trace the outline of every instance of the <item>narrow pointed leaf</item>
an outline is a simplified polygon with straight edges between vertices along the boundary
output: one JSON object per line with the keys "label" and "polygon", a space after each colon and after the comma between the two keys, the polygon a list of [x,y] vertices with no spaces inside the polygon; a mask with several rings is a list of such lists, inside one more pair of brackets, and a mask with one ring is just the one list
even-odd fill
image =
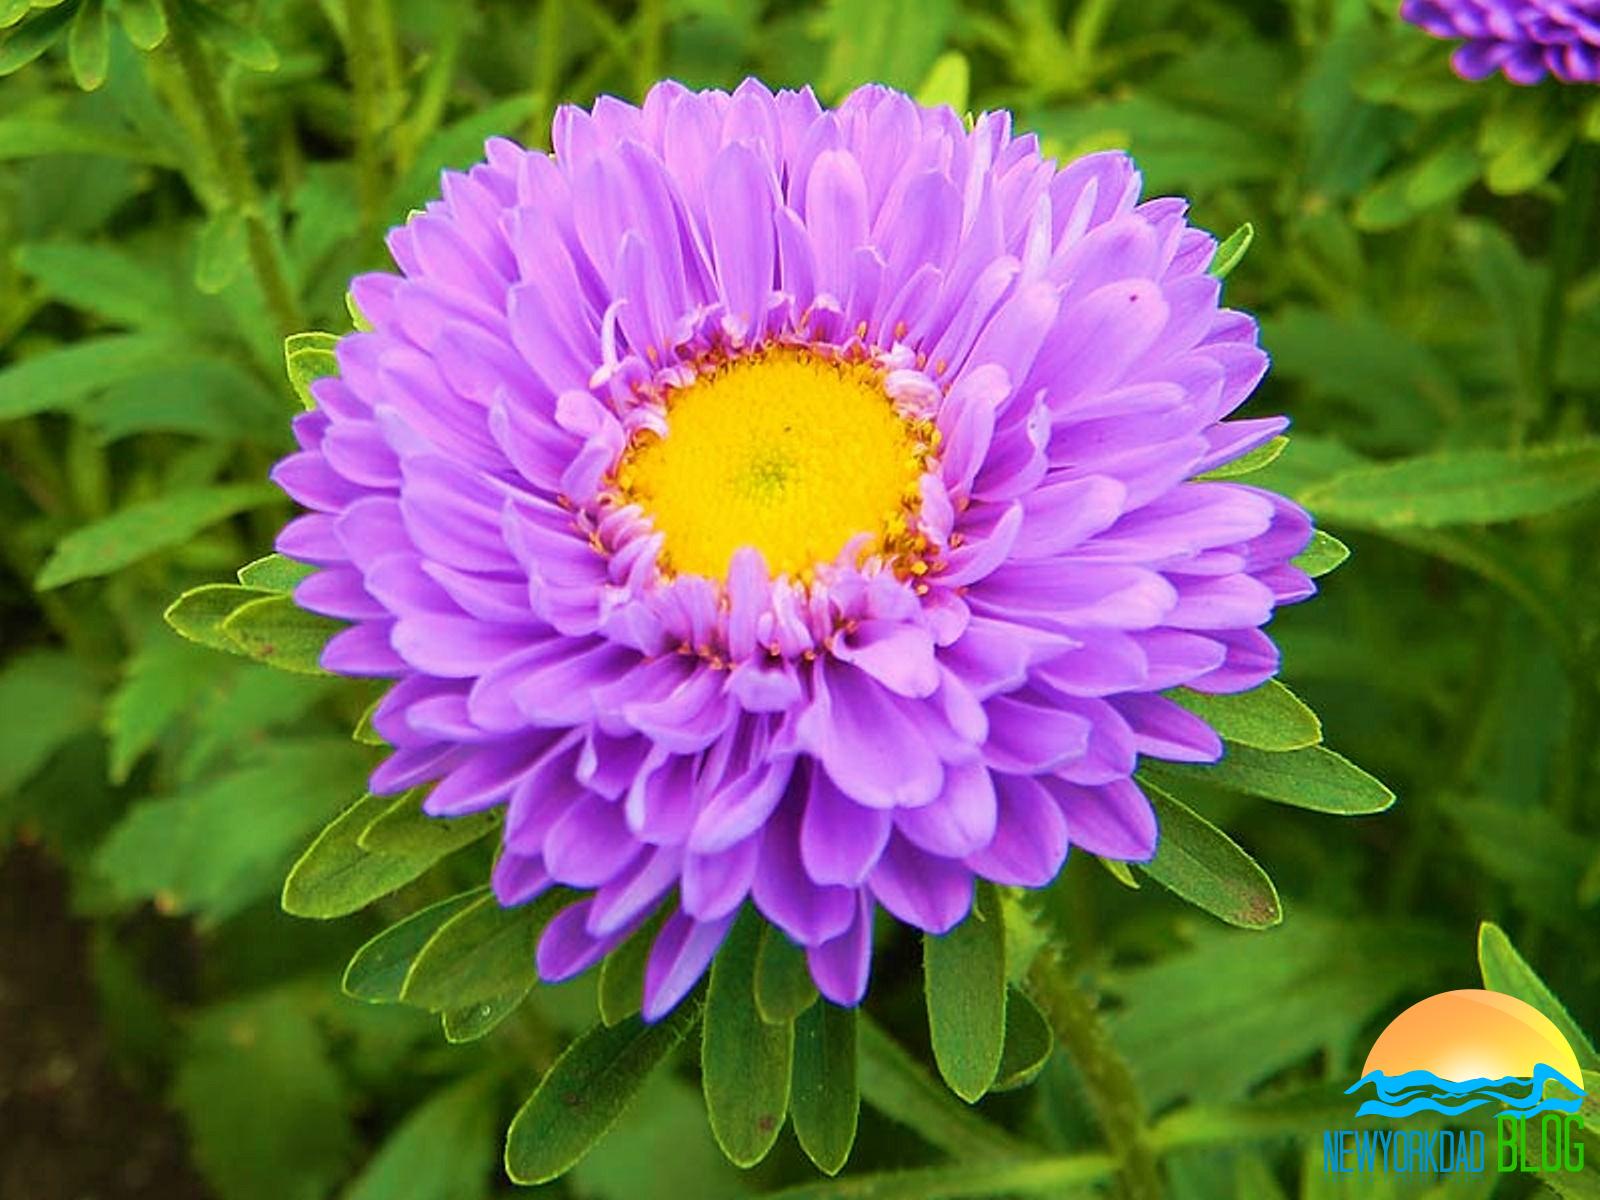
{"label": "narrow pointed leaf", "polygon": [[322,332],[306,332],[290,336],[284,343],[286,371],[291,384],[305,409],[315,409],[315,401],[310,389],[311,382],[319,378],[336,375],[339,370],[334,348],[338,338],[334,334]]}
{"label": "narrow pointed leaf", "polygon": [[452,897],[420,910],[375,936],[362,946],[350,960],[342,980],[343,991],[354,998],[375,1003],[399,1003],[407,974],[414,959],[440,927],[467,907],[478,902],[486,894],[487,888],[478,888]]}
{"label": "narrow pointed leaf", "polygon": [[656,1025],[646,1025],[636,1016],[613,1028],[599,1024],[573,1042],[558,1059],[516,1115],[508,1131],[505,1150],[505,1170],[514,1183],[525,1185],[546,1183],[560,1177],[587,1154],[621,1116],[648,1077],[666,1055],[682,1041],[698,1017],[699,1004],[688,999]]}
{"label": "narrow pointed leaf", "polygon": [[549,919],[572,898],[569,893],[555,889],[528,905],[503,909],[492,894],[485,895],[443,924],[418,952],[408,971],[400,994],[403,1002],[439,1011],[490,1001],[536,982],[535,953],[538,939]]}
{"label": "narrow pointed leaf", "polygon": [[232,638],[248,657],[275,668],[300,674],[319,675],[329,674],[320,666],[320,656],[328,639],[344,627],[342,623],[302,610],[286,595],[274,595],[246,603],[233,611],[222,622],[222,633]]}
{"label": "narrow pointed leaf", "polygon": [[1266,752],[1242,745],[1229,745],[1223,759],[1215,765],[1193,765],[1151,761],[1140,772],[1173,791],[1180,791],[1185,781],[1194,781],[1310,810],[1341,815],[1362,815],[1384,811],[1394,803],[1395,795],[1384,784],[1336,753],[1320,745],[1287,752]]}
{"label": "narrow pointed leaf", "polygon": [[1006,993],[1005,932],[998,896],[992,884],[978,884],[971,914],[944,936],[923,935],[926,1003],[933,1051],[941,1074],[954,1093],[971,1104],[988,1092],[997,1074],[1004,1042]]}
{"label": "narrow pointed leaf", "polygon": [[274,553],[254,561],[238,569],[237,577],[241,585],[263,591],[286,594],[291,592],[298,583],[314,571],[313,567]]}
{"label": "narrow pointed leaf", "polygon": [[795,1133],[801,1147],[816,1166],[831,1176],[845,1165],[856,1138],[860,1100],[857,1073],[857,1010],[823,1002],[810,1006],[796,1019],[791,1109]]}
{"label": "narrow pointed leaf", "polygon": [[1273,926],[1283,919],[1276,889],[1262,868],[1228,836],[1210,822],[1148,782],[1140,781],[1155,810],[1161,830],[1156,856],[1141,869],[1177,895],[1227,923],[1245,928],[1259,929]]}
{"label": "narrow pointed leaf", "polygon": [[1350,551],[1341,541],[1321,530],[1315,530],[1306,549],[1292,560],[1292,564],[1313,578],[1322,577],[1338,567],[1349,557]]}
{"label": "narrow pointed leaf", "polygon": [[747,909],[735,924],[714,961],[707,995],[701,1058],[703,1085],[711,1129],[726,1156],[739,1167],[750,1167],[763,1160],[777,1138],[788,1110],[794,1040],[793,1024],[768,1024],[757,1010],[755,994],[756,962],[763,924],[752,910]]}
{"label": "narrow pointed leaf", "polygon": [[498,828],[503,817],[499,808],[452,818],[431,817],[422,810],[423,790],[416,789],[396,798],[387,798],[389,806],[360,832],[358,842],[361,849],[371,854],[421,859],[430,864],[464,846],[471,844]]}
{"label": "narrow pointed leaf", "polygon": [[453,1044],[462,1044],[483,1038],[520,1007],[533,986],[517,988],[504,995],[463,1007],[445,1010],[441,1015],[442,1031],[447,1041]]}
{"label": "narrow pointed leaf", "polygon": [[1321,725],[1315,714],[1279,681],[1273,679],[1250,691],[1226,695],[1202,693],[1185,688],[1174,689],[1168,696],[1204,719],[1222,737],[1228,741],[1266,751],[1290,751],[1317,744],[1321,739]]}
{"label": "narrow pointed leaf", "polygon": [[243,647],[223,630],[223,622],[241,606],[271,595],[253,588],[229,584],[210,584],[187,590],[165,610],[164,619],[171,628],[185,638],[211,648],[238,655],[245,654]]}
{"label": "narrow pointed leaf", "polygon": [[1008,1091],[1025,1086],[1033,1081],[1048,1062],[1055,1048],[1055,1036],[1044,1016],[1032,999],[1019,988],[1010,987],[1007,994],[1004,1044],[1000,1064],[992,1091]]}
{"label": "narrow pointed leaf", "polygon": [[1494,923],[1485,921],[1480,925],[1478,955],[1484,987],[1517,997],[1541,1012],[1557,1026],[1585,1071],[1600,1071],[1600,1056],[1584,1030],[1575,1022],[1566,1008],[1516,948],[1502,929]]}
{"label": "narrow pointed leaf", "polygon": [[276,501],[276,490],[260,484],[233,484],[170,491],[156,498],[137,502],[63,536],[39,575],[35,585],[42,591],[82,579],[106,575],[152,554],[186,542],[209,527],[240,512]]}
{"label": "narrow pointed leaf", "polygon": [[1203,480],[1219,480],[1245,476],[1264,468],[1279,458],[1289,444],[1289,438],[1280,436],[1253,450],[1198,477]]}
{"label": "narrow pointed leaf", "polygon": [[1242,260],[1253,242],[1255,233],[1252,223],[1246,222],[1233,231],[1217,248],[1209,268],[1209,273],[1220,280],[1226,278]]}
{"label": "narrow pointed leaf", "polygon": [[655,914],[606,957],[601,966],[597,999],[602,1021],[609,1026],[614,1026],[639,1013],[642,1007],[645,975],[649,954],[664,918],[664,910]]}
{"label": "narrow pointed leaf", "polygon": [[1506,521],[1555,511],[1600,492],[1600,439],[1584,439],[1545,445],[1524,451],[1480,450],[1446,452],[1347,471],[1302,491],[1296,498],[1326,521],[1378,528],[1409,528]]}
{"label": "narrow pointed leaf", "polygon": [[395,891],[425,871],[431,860],[373,854],[361,849],[358,839],[363,830],[392,806],[392,798],[366,794],[325,828],[291,869],[283,887],[281,907],[294,916],[327,920],[355,912],[377,899]]}
{"label": "narrow pointed leaf", "polygon": [[818,993],[810,974],[804,951],[793,943],[776,927],[768,925],[763,930],[757,957],[755,993],[758,1010],[764,1020],[774,1024],[783,1024],[793,1020],[818,1000]]}

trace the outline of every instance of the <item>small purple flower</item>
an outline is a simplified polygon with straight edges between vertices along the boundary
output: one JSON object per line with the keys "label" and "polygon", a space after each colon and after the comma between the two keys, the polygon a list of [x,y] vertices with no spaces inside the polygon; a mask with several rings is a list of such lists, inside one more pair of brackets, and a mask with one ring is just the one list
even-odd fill
{"label": "small purple flower", "polygon": [[1452,55],[1452,64],[1457,73],[1467,80],[1481,80],[1499,70],[1512,82],[1523,86],[1540,82],[1548,71],[1566,83],[1600,83],[1600,0],[1403,0],[1400,16],[1438,38],[1465,39]]}
{"label": "small purple flower", "polygon": [[1162,691],[1241,692],[1271,677],[1279,655],[1259,626],[1314,587],[1290,562],[1312,534],[1307,514],[1270,491],[1193,478],[1262,445],[1287,425],[1281,417],[1225,422],[1267,370],[1252,318],[1220,307],[1211,236],[1187,226],[1182,199],[1139,201],[1140,175],[1122,154],[1092,154],[1061,169],[997,112],[964,122],[879,86],[860,89],[830,112],[807,91],[773,93],[752,79],[730,95],[659,84],[638,108],[611,98],[556,114],[552,156],[491,139],[485,163],[443,177],[443,197],[389,236],[401,273],[360,276],[352,292],[371,329],[340,339],[338,377],[321,380],[274,479],[310,512],[285,527],[278,550],[319,567],[295,593],[305,608],[350,621],[322,657],[333,672],[397,679],[373,719],[395,751],[372,776],[378,793],[435,783],[424,809],[441,816],[507,807],[493,889],[515,906],[557,884],[588,893],[553,918],[537,949],[541,976],[560,981],[599,961],[664,904],[671,908],[648,959],[645,1016],[658,1019],[695,985],[746,900],[805,951],[821,992],[848,1005],[866,992],[875,908],[926,931],[947,931],[969,912],[975,877],[1032,888],[1053,880],[1072,846],[1114,859],[1148,859],[1158,836],[1152,810],[1132,777],[1138,755],[1207,763],[1223,752],[1215,732]]}

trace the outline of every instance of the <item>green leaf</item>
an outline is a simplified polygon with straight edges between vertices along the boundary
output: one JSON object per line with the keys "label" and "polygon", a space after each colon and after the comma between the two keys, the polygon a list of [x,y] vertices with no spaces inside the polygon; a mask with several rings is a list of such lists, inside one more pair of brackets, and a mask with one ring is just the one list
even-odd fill
{"label": "green leaf", "polygon": [[93,523],[74,530],[61,539],[35,581],[41,591],[84,579],[107,575],[154,553],[184,543],[209,527],[240,512],[272,502],[278,497],[275,489],[260,484],[233,484],[172,490],[154,499],[137,502]]}
{"label": "green leaf", "polygon": [[206,295],[215,295],[223,291],[245,268],[248,255],[245,218],[238,208],[226,208],[212,214],[198,229],[193,279],[197,290]]}
{"label": "green leaf", "polygon": [[1179,687],[1166,695],[1204,719],[1224,740],[1267,751],[1290,751],[1317,744],[1321,739],[1320,722],[1312,711],[1275,678],[1250,691],[1233,694],[1210,694]]}
{"label": "green leaf", "polygon": [[416,957],[441,926],[468,907],[480,902],[487,893],[487,888],[477,888],[438,902],[414,913],[368,940],[349,961],[342,979],[342,989],[351,997],[372,1003],[398,1003],[409,971]]}
{"label": "green leaf", "polygon": [[338,364],[334,348],[338,340],[338,335],[321,332],[307,332],[291,335],[284,343],[286,371],[291,384],[305,409],[315,409],[315,401],[309,386],[315,379],[338,375]]}
{"label": "green leaf", "polygon": [[167,624],[183,637],[210,648],[241,656],[245,653],[239,643],[223,631],[223,622],[240,607],[270,595],[257,589],[231,584],[207,584],[185,591],[163,613]]}
{"label": "green leaf", "polygon": [[309,1004],[292,994],[276,992],[204,1011],[182,1043],[182,1058],[173,1088],[173,1100],[188,1126],[190,1153],[219,1195],[232,1200],[314,1200],[331,1195],[346,1175],[356,1143],[344,1082],[331,1060]]}
{"label": "green leaf", "polygon": [[8,35],[0,45],[0,77],[14,73],[41,56],[66,34],[73,12],[72,7],[63,5],[35,17]]}
{"label": "green leaf", "polygon": [[[155,139],[108,131],[95,127],[36,117],[9,117],[0,120],[0,161],[55,155],[91,155],[163,166],[173,165],[168,150]],[[15,36],[7,45],[6,50],[17,42]],[[5,49],[0,49],[0,61],[5,58]]]}
{"label": "green leaf", "polygon": [[913,89],[927,75],[944,45],[946,34],[955,16],[952,0],[884,0],[865,6],[832,0],[819,22],[830,45],[820,89],[826,98],[838,97],[858,84],[874,81],[902,89]]}
{"label": "green leaf", "polygon": [[435,817],[427,815],[422,806],[425,789],[415,789],[389,801],[388,808],[359,833],[359,845],[365,851],[376,854],[422,858],[430,864],[442,857],[476,841],[498,828],[502,819],[502,811],[497,808],[455,817]]}
{"label": "green leaf", "polygon": [[659,1062],[682,1041],[699,1016],[699,1004],[687,999],[658,1024],[647,1025],[635,1017],[613,1028],[599,1024],[570,1044],[515,1116],[507,1135],[504,1166],[513,1182],[525,1185],[544,1183],[558,1178],[584,1157],[618,1119]]}
{"label": "green leaf", "polygon": [[1486,920],[1479,927],[1478,956],[1484,987],[1516,997],[1531,1005],[1554,1023],[1568,1043],[1584,1071],[1600,1071],[1600,1056],[1584,1031],[1573,1019],[1566,1008],[1523,957],[1500,927]]}
{"label": "green leaf", "polygon": [[1584,439],[1548,444],[1519,453],[1490,449],[1446,452],[1347,471],[1301,492],[1297,499],[1326,520],[1373,528],[1430,527],[1469,523],[1492,523],[1553,512],[1600,492],[1600,440]]}
{"label": "green leaf", "polygon": [[1245,222],[1219,244],[1213,256],[1208,272],[1218,279],[1225,279],[1237,266],[1251,247],[1255,234],[1253,224]]}
{"label": "green leaf", "polygon": [[138,759],[149,750],[180,716],[197,708],[208,691],[216,687],[222,672],[232,668],[228,661],[177,638],[162,636],[149,638],[125,664],[125,680],[111,696],[103,726],[110,742],[108,773],[113,784],[125,782]]}
{"label": "green leaf", "polygon": [[[103,317],[115,324],[139,327],[171,323],[176,299],[148,267],[111,246],[69,241],[28,242],[16,248],[15,264],[53,298]],[[182,352],[181,345],[154,339],[151,344],[163,347],[172,357]],[[93,343],[77,342],[76,346]]]}
{"label": "green leaf", "polygon": [[0,798],[20,789],[68,740],[93,725],[102,693],[94,673],[69,654],[58,650],[36,649],[17,654],[0,666],[0,712],[7,715],[0,723]]}
{"label": "green leaf", "polygon": [[642,1007],[646,971],[649,955],[664,919],[665,909],[660,909],[620,945],[610,952],[602,962],[598,984],[598,1005],[602,1020],[607,1026],[615,1026],[638,1014]]}
{"label": "green leaf", "polygon": [[[1165,1111],[1180,1097],[1195,1097],[1208,1105],[1241,1100],[1268,1079],[1289,1077],[1292,1069],[1328,1049],[1357,1065],[1371,1045],[1372,1030],[1398,1013],[1404,999],[1459,985],[1460,938],[1431,919],[1426,922],[1398,913],[1366,919],[1347,907],[1321,913],[1302,903],[1289,921],[1274,929],[1245,935],[1213,921],[1195,925],[1174,947],[1145,964],[1120,970],[1107,981],[1121,1003],[1109,1022],[1114,1045],[1131,1064],[1150,1111]],[[1345,1097],[1343,1115],[1354,1111]]]}
{"label": "green leaf", "polygon": [[29,0],[0,0],[0,30],[11,28],[24,18],[30,11],[32,6]]}
{"label": "green leaf", "polygon": [[935,60],[915,94],[918,105],[932,108],[947,106],[960,115],[968,110],[970,91],[970,66],[965,55],[955,49],[943,53]]}
{"label": "green leaf", "polygon": [[379,746],[384,746],[388,744],[372,725],[373,716],[382,699],[382,697],[372,702],[364,712],[352,732],[352,740],[364,745]]}
{"label": "green leaf", "polygon": [[1017,1089],[1031,1083],[1045,1067],[1055,1049],[1055,1036],[1042,1012],[1025,992],[1015,986],[1008,988],[1005,1018],[1005,1038],[1000,1064],[991,1091],[997,1092]]}
{"label": "green leaf", "polygon": [[1307,547],[1291,563],[1314,579],[1330,573],[1342,564],[1351,555],[1348,547],[1334,537],[1321,530],[1315,530]]}
{"label": "green leaf", "polygon": [[274,553],[253,561],[239,568],[236,574],[240,585],[262,591],[286,594],[291,593],[296,585],[314,571],[313,567]]}
{"label": "green leaf", "polygon": [[285,912],[304,918],[329,919],[348,915],[399,889],[426,871],[440,855],[372,853],[362,847],[360,840],[366,828],[394,806],[394,798],[366,794],[326,826],[290,870],[282,891],[281,906]]}
{"label": "green leaf", "polygon": [[1103,858],[1097,856],[1097,860],[1104,869],[1115,879],[1125,887],[1136,890],[1140,888],[1140,884],[1125,861]]}
{"label": "green leaf", "polygon": [[790,1108],[796,1137],[808,1157],[822,1171],[832,1176],[844,1167],[856,1138],[860,1101],[857,1076],[857,1011],[824,1001],[802,1011],[795,1023],[794,1057]]}
{"label": "green leaf", "polygon": [[951,1156],[962,1160],[1009,1159],[1028,1153],[1025,1146],[957,1100],[872,1019],[858,1010],[859,1074],[861,1094],[868,1103]]}
{"label": "green leaf", "polygon": [[1278,436],[1254,450],[1197,477],[1202,480],[1217,480],[1234,478],[1250,474],[1267,466],[1278,458],[1289,445],[1288,437]]}
{"label": "green leaf", "polygon": [[193,23],[199,36],[242,65],[257,71],[268,72],[276,70],[279,64],[279,58],[271,43],[261,34],[242,25],[218,9],[198,0],[182,0],[181,9],[185,18]]}
{"label": "green leaf", "polygon": [[940,1073],[951,1089],[969,1103],[974,1103],[987,1092],[995,1080],[1004,1044],[1006,991],[1005,928],[998,896],[992,884],[978,883],[971,912],[957,927],[942,936],[923,935],[926,1004],[933,1051]]}
{"label": "green leaf", "polygon": [[79,341],[65,347],[35,354],[0,371],[0,423],[43,412],[70,410],[101,389],[162,367],[178,365],[194,357],[194,349],[173,338],[146,334],[112,334]]}
{"label": "green leaf", "polygon": [[1157,788],[1143,782],[1143,788],[1155,809],[1161,830],[1156,856],[1141,869],[1179,896],[1231,925],[1253,929],[1264,929],[1280,923],[1282,914],[1276,889],[1263,869],[1224,832]]}
{"label": "green leaf", "polygon": [[1563,157],[1576,131],[1565,106],[1543,89],[1507,89],[1499,93],[1479,131],[1479,149],[1486,162],[1484,177],[1490,191],[1504,195],[1526,192],[1543,182]]}
{"label": "green leaf", "polygon": [[498,1131],[497,1080],[494,1071],[483,1071],[443,1088],[413,1110],[386,1140],[347,1191],[341,1193],[342,1200],[457,1200],[486,1194],[482,1182],[493,1172]]}
{"label": "green leaf", "polygon": [[288,861],[308,834],[327,819],[330,799],[358,789],[366,766],[341,740],[308,739],[272,743],[248,765],[176,794],[137,802],[103,843],[96,857],[97,870],[121,900],[154,899],[165,912],[194,912],[215,923],[274,893]]}
{"label": "green leaf", "polygon": [[82,90],[91,91],[98,89],[105,81],[109,65],[110,48],[104,0],[81,0],[70,30],[68,47],[70,68],[75,81]]}
{"label": "green leaf", "polygon": [[448,1009],[441,1013],[442,1031],[447,1041],[453,1044],[463,1044],[483,1038],[519,1008],[532,988],[531,982],[528,987],[516,989],[501,996],[455,1009]]}
{"label": "green leaf", "polygon": [[536,982],[535,953],[538,939],[548,921],[573,898],[563,889],[554,889],[530,904],[504,909],[492,894],[485,895],[441,926],[417,954],[406,976],[401,995],[402,1002],[440,1011],[492,1000]]}
{"label": "green leaf", "polygon": [[701,1059],[703,1087],[712,1133],[728,1159],[740,1167],[751,1167],[764,1159],[777,1138],[787,1114],[794,1046],[793,1024],[770,1024],[757,1012],[755,992],[756,965],[763,924],[752,909],[745,908],[714,959],[705,1008]]}
{"label": "green leaf", "polygon": [[774,1024],[788,1024],[818,1000],[818,993],[810,973],[804,950],[792,942],[775,926],[767,925],[763,931],[757,957],[755,984],[755,998],[758,1010],[765,1021]]}
{"label": "green leaf", "polygon": [[1213,765],[1167,763],[1148,760],[1141,766],[1141,775],[1148,775],[1166,789],[1180,792],[1184,782],[1193,781],[1318,812],[1340,815],[1363,815],[1385,811],[1396,798],[1384,784],[1336,753],[1319,745],[1286,752],[1265,752],[1242,745],[1229,745],[1222,761]]}
{"label": "green leaf", "polygon": [[158,0],[119,0],[119,15],[123,28],[129,39],[138,49],[148,51],[154,49],[164,41],[167,33],[167,25]]}
{"label": "green leaf", "polygon": [[289,595],[272,595],[240,605],[222,621],[221,628],[224,635],[233,639],[246,655],[256,661],[278,669],[301,674],[324,675],[329,673],[320,664],[320,656],[329,638],[345,627],[344,623],[302,610]]}

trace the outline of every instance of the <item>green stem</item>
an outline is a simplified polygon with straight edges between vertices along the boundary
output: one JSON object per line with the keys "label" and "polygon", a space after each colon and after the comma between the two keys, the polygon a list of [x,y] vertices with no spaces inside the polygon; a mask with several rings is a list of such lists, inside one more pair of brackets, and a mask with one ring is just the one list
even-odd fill
{"label": "green stem", "polygon": [[1597,188],[1600,184],[1600,146],[1579,141],[1570,152],[1565,173],[1563,199],[1556,213],[1547,258],[1548,271],[1540,318],[1536,373],[1539,385],[1535,418],[1545,415],[1553,391],[1565,330],[1567,291],[1580,266],[1592,228],[1600,221],[1600,209],[1597,205]]}
{"label": "green stem", "polygon": [[347,0],[347,37],[346,58],[353,94],[356,130],[356,161],[362,222],[367,230],[375,229],[380,219],[386,188],[382,141],[389,124],[389,79],[393,79],[393,27],[383,0]]}
{"label": "green stem", "polygon": [[1047,949],[1038,955],[1028,975],[1029,990],[1046,1016],[1058,1040],[1079,1071],[1092,1108],[1118,1166],[1119,1191],[1124,1200],[1158,1200],[1164,1193],[1159,1163],[1152,1143],[1144,1107],[1129,1065],[1113,1045],[1092,999],[1077,985],[1055,949]]}
{"label": "green stem", "polygon": [[252,267],[267,303],[283,337],[304,328],[298,303],[282,263],[275,237],[265,218],[260,193],[246,157],[244,137],[228,111],[211,62],[175,0],[161,0],[169,31],[167,43],[176,59],[199,120],[199,130],[207,144],[207,150],[217,168],[227,204],[240,212],[245,228],[247,248]]}

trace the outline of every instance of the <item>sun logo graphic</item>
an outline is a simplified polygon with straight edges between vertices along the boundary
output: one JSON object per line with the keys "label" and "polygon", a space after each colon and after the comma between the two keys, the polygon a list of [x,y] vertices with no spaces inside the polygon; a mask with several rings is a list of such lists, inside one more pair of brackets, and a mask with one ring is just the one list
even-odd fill
{"label": "sun logo graphic", "polygon": [[[1405,1128],[1362,1122],[1363,1127],[1324,1133],[1325,1171],[1482,1172],[1488,1169],[1542,1173],[1583,1170],[1584,1159],[1579,1110],[1585,1097],[1578,1059],[1557,1026],[1541,1012],[1516,997],[1490,990],[1464,989],[1434,995],[1404,1010],[1378,1037],[1348,1095],[1359,1097],[1356,1118],[1424,1119],[1437,1126],[1439,1116],[1477,1128]],[[1493,1121],[1494,1154],[1488,1155],[1488,1121]]]}

